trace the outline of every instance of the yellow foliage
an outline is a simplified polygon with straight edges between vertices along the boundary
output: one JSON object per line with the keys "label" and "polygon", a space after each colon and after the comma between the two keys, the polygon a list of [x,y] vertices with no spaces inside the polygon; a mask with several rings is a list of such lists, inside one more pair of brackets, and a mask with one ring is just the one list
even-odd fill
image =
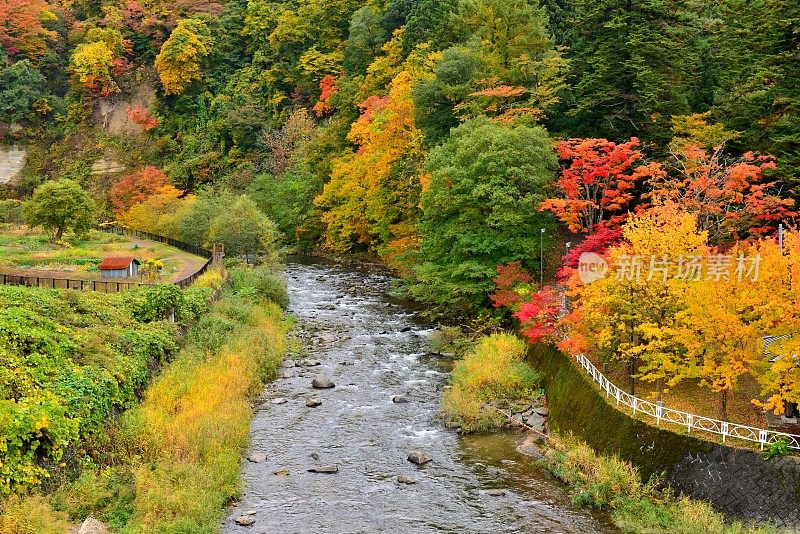
{"label": "yellow foliage", "polygon": [[201,61],[209,54],[208,40],[205,36],[208,30],[204,22],[192,19],[183,19],[178,22],[177,26],[163,45],[155,61],[155,67],[159,74],[166,95],[180,95],[193,81],[202,79]]}
{"label": "yellow foliage", "polygon": [[396,171],[396,164],[402,159],[421,155],[421,135],[414,122],[414,110],[411,96],[412,74],[403,70],[392,81],[388,96],[384,98],[373,96],[362,104],[362,115],[352,126],[348,138],[359,147],[356,153],[349,153],[333,161],[331,179],[314,202],[325,210],[322,219],[326,226],[326,247],[343,253],[358,245],[374,248],[377,243],[390,241],[392,237],[403,238],[414,233],[402,226],[403,235],[393,235],[393,229],[401,229],[396,224],[408,220],[418,209],[420,193],[419,178]]}
{"label": "yellow foliage", "polygon": [[[285,354],[287,326],[277,305],[269,304],[242,308],[240,300],[229,304],[250,313],[218,353],[202,353],[196,349],[184,351],[147,390],[142,404],[126,415],[124,431],[130,451],[142,459],[141,465],[134,468],[136,491],[135,513],[127,528],[132,532],[153,532],[170,530],[179,517],[183,525],[192,524],[192,531],[208,531],[218,526],[223,504],[237,492],[240,454],[246,448],[251,414],[250,400],[260,387],[266,374],[272,374]],[[225,301],[216,304],[218,309],[224,309]]]}
{"label": "yellow foliage", "polygon": [[39,496],[22,496],[12,495],[0,502],[0,534],[62,534],[68,530],[69,524],[67,515],[62,512],[57,512],[52,509],[46,498]]}

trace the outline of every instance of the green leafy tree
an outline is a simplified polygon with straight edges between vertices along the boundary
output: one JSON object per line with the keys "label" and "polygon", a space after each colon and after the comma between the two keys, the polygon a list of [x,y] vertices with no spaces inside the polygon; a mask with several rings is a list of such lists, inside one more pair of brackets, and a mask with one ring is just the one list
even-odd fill
{"label": "green leafy tree", "polygon": [[422,241],[420,253],[421,264],[415,269],[415,283],[409,288],[412,295],[431,304],[456,310],[473,310],[482,304],[492,289],[497,265],[519,260],[529,269],[539,268],[530,260],[538,249],[541,229],[550,225],[550,219],[537,211],[547,185],[555,173],[557,161],[545,128],[522,126],[512,127],[496,123],[485,118],[476,118],[465,123],[453,131],[448,141],[430,152],[426,164],[431,183],[424,190],[422,200],[423,214],[420,226]]}
{"label": "green leafy tree", "polygon": [[435,50],[442,50],[459,41],[454,26],[454,19],[458,10],[459,0],[414,0],[406,18],[405,32],[403,36],[403,46],[406,51],[410,51],[420,43],[429,43]]}
{"label": "green leafy tree", "polygon": [[361,74],[365,73],[372,60],[381,52],[381,47],[386,40],[386,35],[381,25],[381,17],[371,6],[365,6],[356,11],[353,15],[350,23],[349,36],[345,43],[344,56],[344,67],[346,72],[351,75]]}
{"label": "green leafy tree", "polygon": [[22,60],[0,70],[0,122],[6,122],[10,123],[19,122],[26,118],[32,110],[35,103],[46,97],[46,81],[43,75],[32,64],[29,60]]}
{"label": "green leafy tree", "polygon": [[718,104],[713,110],[716,119],[720,119],[731,129],[743,133],[730,145],[744,151],[759,148],[775,155],[780,169],[793,176],[792,185],[796,188],[800,183],[800,60],[800,3],[777,0],[725,0],[718,5],[720,23],[712,39],[715,53],[714,63],[721,66],[716,74],[720,86],[717,91]]}
{"label": "green leafy tree", "polygon": [[32,198],[25,203],[23,210],[23,216],[26,224],[31,228],[40,226],[52,233],[53,240],[60,240],[66,230],[72,230],[78,234],[84,233],[90,229],[94,223],[95,205],[93,201],[78,183],[68,179],[60,179],[45,183],[34,191]]}
{"label": "green leafy tree", "polygon": [[212,222],[210,227],[209,240],[215,244],[224,244],[227,256],[244,257],[249,264],[258,256],[268,255],[274,252],[277,238],[277,230],[274,223],[261,212],[255,202],[246,195],[242,195],[222,214],[216,217]]}

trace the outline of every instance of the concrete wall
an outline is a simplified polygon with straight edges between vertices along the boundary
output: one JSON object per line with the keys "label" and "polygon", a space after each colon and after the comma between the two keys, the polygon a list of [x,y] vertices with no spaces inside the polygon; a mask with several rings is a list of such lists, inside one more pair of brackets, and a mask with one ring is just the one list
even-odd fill
{"label": "concrete wall", "polygon": [[24,147],[12,145],[13,146],[0,146],[0,184],[8,183],[17,176],[24,166],[26,155],[26,151]]}
{"label": "concrete wall", "polygon": [[678,491],[699,499],[707,500],[717,509],[731,516],[747,520],[770,521],[786,526],[800,527],[800,458],[787,456],[766,461],[758,451],[736,449],[701,440],[699,436],[675,433],[652,426],[633,418],[611,406],[586,377],[565,355],[550,347],[539,346],[532,348],[530,356],[533,364],[543,375],[550,409],[549,424],[552,429],[562,433],[571,433],[586,442],[601,454],[618,456],[636,466],[645,479],[654,474],[664,474],[668,483]]}

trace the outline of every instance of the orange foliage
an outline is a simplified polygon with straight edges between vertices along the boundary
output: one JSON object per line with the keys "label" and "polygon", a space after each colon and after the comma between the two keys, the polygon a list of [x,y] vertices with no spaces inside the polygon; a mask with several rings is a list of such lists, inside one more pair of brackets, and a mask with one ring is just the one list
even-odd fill
{"label": "orange foliage", "polygon": [[151,130],[158,126],[159,122],[158,120],[150,115],[149,110],[140,106],[136,106],[128,109],[127,115],[130,120],[139,125],[146,131]]}
{"label": "orange foliage", "polygon": [[45,50],[47,38],[54,37],[55,33],[45,29],[41,23],[44,18],[54,17],[49,11],[47,2],[43,0],[0,0],[0,44],[5,47],[9,55],[13,56],[20,53],[31,58],[39,57]]}
{"label": "orange foliage", "polygon": [[752,235],[764,235],[769,229],[768,224],[788,220],[796,216],[794,199],[781,199],[775,192],[777,183],[765,180],[764,171],[776,168],[774,157],[748,152],[738,159],[728,159],[724,157],[721,146],[711,152],[694,145],[684,145],[673,157],[669,165],[651,164],[648,182],[650,192],[648,196],[655,201],[671,200],[677,202],[687,211],[698,216],[698,229],[708,231],[711,241],[718,241],[728,238],[736,238],[745,231]]}
{"label": "orange foliage", "polygon": [[168,182],[168,176],[161,170],[155,167],[150,166],[141,169],[131,174],[124,176],[114,184],[109,192],[109,198],[116,214],[120,213],[128,210],[135,205],[143,202],[163,188]]}

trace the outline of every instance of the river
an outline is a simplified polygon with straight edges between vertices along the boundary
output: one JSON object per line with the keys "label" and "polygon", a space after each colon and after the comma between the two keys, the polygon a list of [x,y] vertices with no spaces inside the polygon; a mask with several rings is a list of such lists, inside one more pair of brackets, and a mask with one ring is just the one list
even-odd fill
{"label": "river", "polygon": [[[444,427],[438,417],[438,403],[447,379],[446,364],[424,354],[424,346],[429,327],[417,321],[408,307],[387,295],[391,280],[382,274],[338,265],[321,260],[297,259],[286,267],[292,314],[298,318],[305,358],[318,360],[321,366],[282,368],[278,379],[266,386],[251,424],[251,452],[267,454],[265,462],[243,461],[244,492],[240,502],[233,504],[222,526],[225,533],[403,532],[475,532],[590,533],[615,531],[604,518],[572,506],[565,488],[532,461],[514,450],[523,437],[519,434],[507,433],[463,437]],[[423,450],[433,461],[420,468],[406,460],[412,450]],[[311,380],[323,373],[335,382],[334,389],[312,390]],[[338,474],[308,473],[313,466],[338,464]],[[254,511],[252,526],[239,526],[234,519]],[[320,407],[306,408],[306,399],[314,394],[323,401]],[[394,395],[405,395],[411,402],[395,405]],[[412,478],[416,484],[399,484],[399,474]],[[285,398],[283,405],[271,402]]]}

